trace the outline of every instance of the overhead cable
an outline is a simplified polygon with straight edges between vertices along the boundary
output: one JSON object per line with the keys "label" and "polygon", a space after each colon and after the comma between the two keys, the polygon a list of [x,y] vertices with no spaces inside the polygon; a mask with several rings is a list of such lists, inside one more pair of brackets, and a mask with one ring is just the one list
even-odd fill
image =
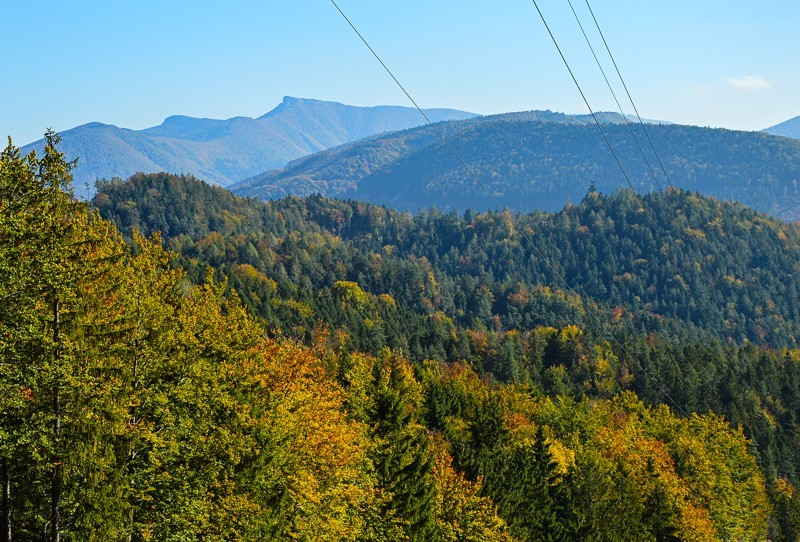
{"label": "overhead cable", "polygon": [[[503,215],[507,218],[514,228],[527,241],[529,245],[549,268],[555,277],[563,284],[564,288],[574,295],[580,302],[586,314],[592,316],[598,325],[598,329],[603,327],[598,315],[590,310],[583,298],[565,279],[542,253],[525,231],[520,227],[512,214],[502,206],[439,129],[430,119],[359,31],[338,5],[336,0],[330,0],[331,2],[353,31],[365,45],[380,64],[436,133],[443,143],[448,147],[471,177],[495,204]],[[661,394],[679,411],[688,419],[689,416],[685,409],[671,397],[667,391],[634,357],[629,354],[623,344],[616,339],[612,333],[611,338],[627,358],[632,360],[642,372],[658,389]],[[622,169],[621,163],[617,160]],[[641,198],[639,200],[641,206]]]}
{"label": "overhead cable", "polygon": [[611,84],[599,59],[596,54],[593,46],[574,8],[571,0],[567,0],[572,12],[598,67],[599,68],[607,86],[610,91],[627,128],[635,143],[659,191],[663,191],[660,183],[634,131],[628,118],[623,109]]}
{"label": "overhead cable", "polygon": [[697,309],[703,317],[709,326],[711,321],[706,314],[690,286],[683,278],[678,265],[668,247],[664,243],[658,230],[658,224],[645,206],[640,194],[636,191],[630,178],[587,98],[572,69],[548,24],[536,0],[531,0],[534,6],[562,60],[593,119],[618,167],[637,200],[641,208],[652,224],[654,234],[665,247],[664,253],[670,261],[672,266],[694,302]]}
{"label": "overhead cable", "polygon": [[660,156],[655,147],[648,131],[642,119],[630,93],[623,77],[597,20],[589,2],[589,0],[585,0],[587,6],[603,42],[607,52],[612,61],[616,71],[635,113],[639,123],[643,130],[653,152],[656,157],[666,180],[670,187],[675,189],[664,166]]}

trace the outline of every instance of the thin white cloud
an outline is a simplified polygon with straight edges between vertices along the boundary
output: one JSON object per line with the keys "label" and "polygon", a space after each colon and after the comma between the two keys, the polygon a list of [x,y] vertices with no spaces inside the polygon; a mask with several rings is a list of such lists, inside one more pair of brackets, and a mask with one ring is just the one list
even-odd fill
{"label": "thin white cloud", "polygon": [[726,78],[727,84],[735,89],[747,92],[770,89],[772,85],[770,82],[759,76],[748,75],[736,78],[732,77]]}

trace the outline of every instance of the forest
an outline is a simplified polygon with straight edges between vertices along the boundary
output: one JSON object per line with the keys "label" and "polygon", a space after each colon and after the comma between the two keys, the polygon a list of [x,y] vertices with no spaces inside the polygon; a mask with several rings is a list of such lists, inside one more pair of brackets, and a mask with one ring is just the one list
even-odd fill
{"label": "forest", "polygon": [[69,191],[71,168],[57,148],[58,136],[48,132],[43,153],[24,156],[10,143],[0,156],[0,464],[2,479],[2,540],[305,540],[312,541],[797,540],[800,529],[798,426],[800,407],[800,355],[796,335],[798,229],[742,207],[675,190],[638,200],[632,193],[600,194],[592,189],[580,203],[555,214],[447,213],[432,210],[412,215],[354,201],[290,198],[263,204],[189,178],[157,173],[101,183],[90,205],[76,200]]}
{"label": "forest", "polygon": [[[488,193],[515,211],[560,210],[569,202],[578,203],[592,184],[607,193],[631,186],[641,193],[656,192],[672,186],[720,199],[735,201],[786,220],[797,220],[800,176],[800,141],[761,133],[665,124],[643,126],[631,125],[599,115],[603,130],[621,163],[614,161],[591,119],[535,112],[496,115],[440,123],[436,126],[485,186],[484,192],[431,127],[427,126],[376,136],[300,158],[280,170],[270,171],[231,186],[233,193],[268,200],[290,195],[305,196],[320,193],[328,197],[352,198],[415,212],[435,206],[445,210],[495,209]],[[650,138],[660,151],[657,157],[646,143]],[[634,134],[641,146],[637,146],[630,134]]]}

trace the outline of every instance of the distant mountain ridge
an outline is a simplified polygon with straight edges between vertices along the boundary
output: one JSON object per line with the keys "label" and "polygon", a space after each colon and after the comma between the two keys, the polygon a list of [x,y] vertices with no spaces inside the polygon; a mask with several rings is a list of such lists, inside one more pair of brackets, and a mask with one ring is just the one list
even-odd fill
{"label": "distant mountain ridge", "polygon": [[[225,120],[198,118],[178,115],[168,117],[161,125],[141,130],[134,130],[93,122],[63,132],[60,148],[70,159],[79,157],[79,167],[73,171],[75,192],[84,196],[90,194],[97,179],[118,177],[126,178],[134,173],[163,171],[189,173],[213,183],[225,186],[264,171],[280,167],[296,158],[377,134],[409,128],[424,123],[424,119],[415,108],[396,106],[357,107],[333,102],[287,97],[276,108],[259,118],[237,117]],[[434,121],[471,118],[475,114],[451,109],[428,109],[425,114]],[[43,139],[22,147],[23,152],[43,148]]]}
{"label": "distant mountain ridge", "polygon": [[763,132],[773,135],[793,138],[796,139],[800,139],[800,116],[798,116],[763,130]]}
{"label": "distant mountain ridge", "polygon": [[[508,114],[441,123],[439,128],[500,203],[520,212],[538,209],[554,211],[581,199],[592,184],[606,194],[628,185],[589,116],[568,116],[545,111]],[[268,172],[230,187],[235,194],[273,200],[288,194],[302,196],[320,192],[324,196],[357,199],[412,211],[433,206],[454,210],[495,208],[493,203],[430,127],[420,127],[343,145],[293,162],[281,170]],[[791,221],[800,217],[800,142],[761,133],[655,123],[648,128],[673,185],[725,200],[733,200]],[[598,116],[636,191],[648,192],[659,189],[619,115],[604,113]],[[648,146],[643,149],[662,189],[669,186]],[[647,141],[638,124],[632,126],[641,142]]]}
{"label": "distant mountain ridge", "polygon": [[[437,133],[426,125],[346,144],[292,161],[283,168],[264,172],[230,186],[235,194],[269,199],[273,199],[289,195],[303,196],[318,193],[332,197],[342,196],[359,198],[363,195],[356,193],[361,180],[394,161],[434,143],[441,142]],[[602,124],[623,124],[627,121],[622,115],[612,112],[596,112],[594,118],[591,114],[568,114],[544,110],[535,110],[500,114],[440,123],[438,127],[447,137],[456,136],[460,132],[476,126],[502,122],[526,122],[581,126],[593,125],[595,117]],[[643,120],[645,123],[668,125],[666,121]]]}

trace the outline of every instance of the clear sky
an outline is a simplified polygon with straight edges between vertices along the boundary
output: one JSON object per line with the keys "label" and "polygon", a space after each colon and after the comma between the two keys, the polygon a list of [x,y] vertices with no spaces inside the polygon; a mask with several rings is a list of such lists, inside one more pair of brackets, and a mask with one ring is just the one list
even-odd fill
{"label": "clear sky", "polygon": [[[39,138],[48,126],[62,131],[92,120],[137,129],[156,125],[172,113],[213,118],[260,116],[277,105],[284,95],[331,100],[354,105],[409,104],[328,0],[136,0],[48,0],[35,2],[5,1],[0,10],[0,71],[0,135],[11,135],[20,146]],[[689,124],[757,130],[800,115],[800,3],[793,0],[590,0],[642,116]],[[484,114],[545,108],[570,113],[586,111],[530,0],[342,0],[338,2],[422,107],[450,107]],[[595,110],[616,109],[565,0],[538,0]],[[587,27],[592,28],[584,0],[572,0]]]}

